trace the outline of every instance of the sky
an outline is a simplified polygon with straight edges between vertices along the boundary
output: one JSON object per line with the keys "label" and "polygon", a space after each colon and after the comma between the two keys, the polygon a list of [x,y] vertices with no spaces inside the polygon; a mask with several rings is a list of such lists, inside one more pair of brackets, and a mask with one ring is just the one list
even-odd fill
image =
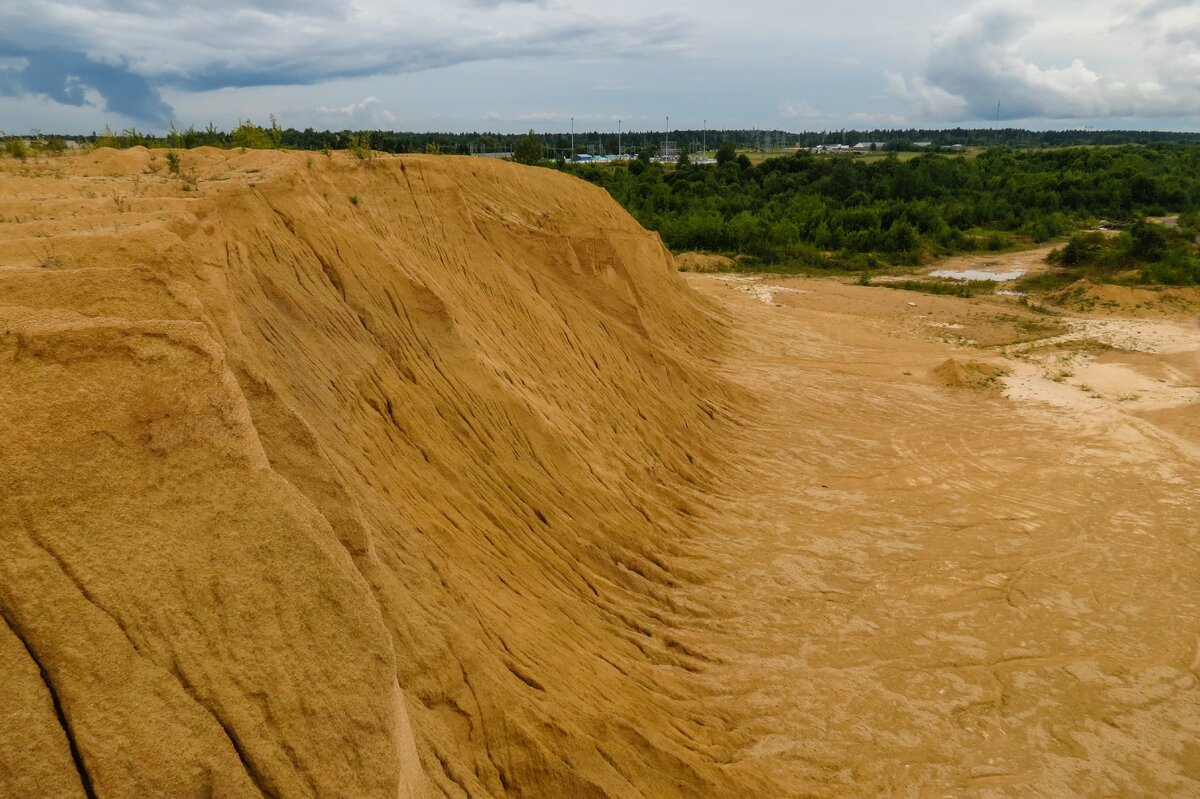
{"label": "sky", "polygon": [[708,127],[818,130],[925,127],[994,127],[1200,130],[1200,0],[985,0],[979,3],[932,0],[831,2],[696,0],[681,4],[651,0],[351,0],[212,0],[194,5],[161,0],[0,0],[0,130],[10,133],[86,133],[105,128],[163,131],[168,125],[231,128],[244,118],[265,124],[272,113],[284,127],[434,131],[565,131],[574,117],[576,130],[658,130]]}

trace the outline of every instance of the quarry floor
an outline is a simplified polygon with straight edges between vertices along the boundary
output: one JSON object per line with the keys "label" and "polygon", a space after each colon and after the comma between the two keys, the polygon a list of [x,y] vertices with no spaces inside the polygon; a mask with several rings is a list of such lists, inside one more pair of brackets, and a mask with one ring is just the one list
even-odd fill
{"label": "quarry floor", "polygon": [[[949,298],[822,280],[693,275],[686,279],[695,290],[716,300],[732,319],[736,342],[725,372],[764,400],[763,412],[753,420],[743,471],[731,478],[717,513],[728,519],[728,538],[706,548],[721,561],[722,576],[695,599],[728,610],[690,643],[722,665],[710,675],[714,697],[725,697],[743,739],[753,742],[740,767],[772,771],[803,796],[1200,796],[1200,327],[1186,313],[1152,313],[1137,292],[1103,296],[1087,310],[1038,312],[1011,298]],[[971,380],[980,362],[1003,370],[995,379]],[[968,368],[939,369],[950,358]]]}

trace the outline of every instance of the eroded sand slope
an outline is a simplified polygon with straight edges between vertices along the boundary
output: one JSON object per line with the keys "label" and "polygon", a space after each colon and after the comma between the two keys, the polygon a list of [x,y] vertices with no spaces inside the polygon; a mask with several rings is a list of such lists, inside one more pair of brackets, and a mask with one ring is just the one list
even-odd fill
{"label": "eroded sand slope", "polygon": [[[297,153],[183,152],[183,181],[147,151],[103,151],[0,170],[0,796],[139,797],[1193,796],[1200,788],[1197,417],[1200,363],[1184,327],[1153,329],[1172,343],[1154,352],[1093,348],[1071,358],[1095,386],[1059,376],[1059,350],[1027,345],[1109,322],[1048,320],[1026,309],[820,282],[679,278],[667,253],[599,190],[553,172],[473,159],[409,157],[358,161]],[[1010,371],[1005,385],[950,388],[937,368],[953,357]]]}
{"label": "eroded sand slope", "polygon": [[701,366],[721,351],[720,326],[675,277],[667,252],[598,190],[547,171],[462,159],[315,160],[300,154],[190,152],[182,157],[199,190],[152,168],[147,152],[101,152],[52,162],[59,174],[4,174],[1,277],[3,537],[4,690],[15,710],[3,717],[5,795],[59,783],[63,795],[89,790],[100,796],[394,796],[401,787],[421,790],[416,749],[432,793],[481,796],[553,790],[583,796],[692,795],[728,784],[705,747],[716,722],[689,713],[695,658],[671,643],[677,572],[664,564],[689,536],[731,390]]}

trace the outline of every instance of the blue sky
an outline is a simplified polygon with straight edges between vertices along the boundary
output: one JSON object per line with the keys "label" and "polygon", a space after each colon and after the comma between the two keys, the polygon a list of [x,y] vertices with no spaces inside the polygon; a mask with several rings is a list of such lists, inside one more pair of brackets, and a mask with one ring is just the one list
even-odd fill
{"label": "blue sky", "polygon": [[685,5],[642,0],[444,0],[440,3],[372,0],[212,0],[200,5],[157,0],[0,0],[0,131],[87,132],[105,127],[162,130],[170,123],[228,128],[244,117],[264,122],[273,113],[284,126],[421,130],[565,130],[574,115],[577,129],[660,129],[669,114],[672,127],[751,127],[795,129],[995,125],[998,103],[1001,125],[1200,130],[1200,0],[1069,1],[988,0],[974,4],[939,0],[824,2],[769,0],[752,5],[696,0]]}

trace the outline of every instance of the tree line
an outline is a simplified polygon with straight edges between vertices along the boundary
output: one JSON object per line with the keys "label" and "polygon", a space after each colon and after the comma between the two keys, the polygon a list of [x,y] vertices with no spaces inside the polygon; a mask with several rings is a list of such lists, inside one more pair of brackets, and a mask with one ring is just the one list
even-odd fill
{"label": "tree line", "polygon": [[[635,153],[660,148],[666,138],[684,150],[713,149],[727,141],[740,150],[777,150],[783,147],[884,142],[884,150],[918,150],[916,142],[928,143],[932,147],[1048,147],[1166,143],[1200,143],[1200,133],[1157,131],[1103,131],[1089,130],[1033,131],[1021,129],[908,129],[838,130],[791,132],[778,129],[711,129],[636,130],[619,133],[611,130],[578,131],[574,138],[574,150],[580,153]],[[326,130],[282,128],[273,121],[264,127],[247,120],[226,132],[210,124],[205,127],[172,128],[162,134],[130,129],[67,136],[35,137],[120,147],[140,146],[181,148],[247,146],[244,142],[249,136],[261,144],[304,150],[344,150],[364,141],[374,150],[392,153],[425,153],[458,154],[510,152],[526,134],[487,132],[425,132],[378,130]],[[534,134],[545,153],[571,155],[571,134],[561,131]],[[267,134],[266,143],[254,134]],[[268,134],[278,133],[274,142]]]}
{"label": "tree line", "polygon": [[776,268],[831,267],[858,269],[885,264],[915,264],[930,256],[1008,248],[1021,239],[1042,243],[1104,220],[1131,220],[1200,208],[1200,145],[1157,144],[1107,148],[1085,147],[1038,150],[995,148],[973,157],[926,154],[906,161],[892,156],[874,161],[816,156],[805,151],[753,165],[746,157],[719,153],[716,168],[686,164],[666,166],[643,159],[618,167],[567,164],[564,169],[605,188],[647,228],[658,231],[671,250],[702,250],[743,256],[751,265]]}

